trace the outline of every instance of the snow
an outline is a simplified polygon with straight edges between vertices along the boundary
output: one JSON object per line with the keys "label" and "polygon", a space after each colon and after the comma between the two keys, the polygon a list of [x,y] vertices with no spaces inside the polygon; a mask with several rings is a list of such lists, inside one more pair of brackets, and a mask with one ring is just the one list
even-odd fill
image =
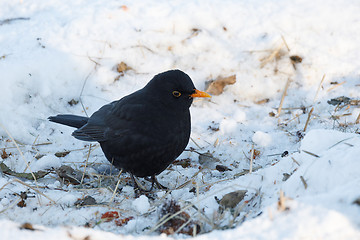
{"label": "snow", "polygon": [[149,209],[150,208],[150,204],[147,197],[144,195],[141,196],[134,200],[132,204],[136,211],[137,211],[142,214],[146,213]]}
{"label": "snow", "polygon": [[252,138],[252,141],[256,144],[262,147],[266,147],[270,145],[272,141],[271,135],[268,134],[261,131],[256,131]]}
{"label": "snow", "polygon": [[[164,203],[174,200],[202,229],[196,239],[360,239],[360,205],[355,203],[360,197],[360,142],[358,117],[360,112],[360,65],[358,54],[360,46],[360,3],[354,0],[339,1],[311,0],[279,1],[237,1],[233,0],[193,1],[93,1],[75,0],[71,1],[1,0],[0,5],[0,144],[1,161],[15,173],[48,172],[46,176],[34,180],[12,175],[5,171],[0,173],[0,225],[1,239],[160,239],[186,238],[185,234],[164,235],[156,228],[161,220]],[[49,122],[47,117],[61,113],[90,115],[103,105],[126,95],[142,87],[157,73],[175,68],[181,69],[191,77],[199,90],[205,90],[206,82],[221,77],[236,75],[236,83],[225,87],[223,93],[208,100],[196,100],[191,108],[192,122],[191,140],[187,148],[197,151],[185,151],[178,159],[189,163],[172,165],[158,176],[159,182],[173,190],[168,192],[156,189],[153,194],[136,198],[127,173],[121,173],[118,191],[114,196],[119,172],[107,162],[99,146],[76,140],[71,135],[73,129]],[[247,190],[245,197],[234,209],[222,209],[219,203],[223,196],[236,190]],[[58,177],[57,169],[64,164],[79,172],[81,184],[69,183]],[[341,96],[349,97],[353,102],[336,106],[327,101]],[[101,219],[102,214],[116,210],[120,218],[106,222]],[[74,202],[92,196],[97,203],[87,206],[75,206]],[[125,62],[131,69],[121,73],[117,72],[115,65]],[[288,80],[289,84],[280,115],[278,109]],[[291,64],[289,56],[300,56],[303,62]],[[252,172],[249,174],[251,149],[255,148]],[[20,228],[26,222],[32,224],[34,231]],[[151,183],[141,180],[145,187],[150,188]],[[23,194],[26,206],[20,207]]]}
{"label": "snow", "polygon": [[32,171],[47,170],[45,169],[57,168],[61,167],[61,160],[58,158],[54,156],[50,155],[47,155],[43,157],[34,162],[34,163],[31,169]]}

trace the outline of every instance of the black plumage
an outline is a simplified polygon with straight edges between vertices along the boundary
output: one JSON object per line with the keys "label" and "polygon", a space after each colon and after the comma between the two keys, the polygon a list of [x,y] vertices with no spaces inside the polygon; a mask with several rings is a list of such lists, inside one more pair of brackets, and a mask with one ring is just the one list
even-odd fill
{"label": "black plumage", "polygon": [[60,115],[49,117],[50,121],[78,128],[72,135],[79,140],[99,142],[106,157],[116,167],[139,177],[151,176],[155,182],[155,176],[164,170],[182,153],[189,141],[191,127],[189,110],[194,97],[210,97],[209,95],[196,89],[190,77],[180,70],[171,70],[157,75],[143,88],[119,100],[103,106],[89,118],[72,115]]}

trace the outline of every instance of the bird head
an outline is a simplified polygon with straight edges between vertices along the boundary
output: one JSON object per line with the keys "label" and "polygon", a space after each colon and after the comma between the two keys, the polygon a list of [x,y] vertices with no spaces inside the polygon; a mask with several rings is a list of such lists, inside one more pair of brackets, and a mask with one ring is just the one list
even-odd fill
{"label": "bird head", "polygon": [[212,97],[205,92],[196,89],[190,77],[185,73],[179,70],[170,70],[156,75],[144,88],[151,92],[152,95],[156,95],[164,104],[171,106],[178,109],[183,108],[189,108],[193,102],[193,98],[200,97]]}

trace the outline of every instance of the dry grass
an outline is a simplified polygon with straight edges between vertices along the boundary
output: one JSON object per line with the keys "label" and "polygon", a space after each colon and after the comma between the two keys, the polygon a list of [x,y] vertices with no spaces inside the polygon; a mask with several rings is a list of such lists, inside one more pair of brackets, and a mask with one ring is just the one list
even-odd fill
{"label": "dry grass", "polygon": [[[249,169],[237,169],[223,178],[208,178],[212,180],[207,182],[199,180],[199,175],[203,175],[211,176],[215,170],[202,168],[198,170],[188,179],[183,179],[179,177],[182,184],[175,184],[176,188],[166,191],[160,198],[155,195],[150,195],[151,207],[143,216],[149,216],[154,213],[159,206],[161,206],[166,199],[171,198],[173,191],[193,187],[195,195],[192,202],[183,202],[183,207],[175,213],[163,216],[150,230],[146,230],[148,234],[152,234],[165,224],[185,211],[191,212],[190,217],[173,233],[176,234],[182,231],[191,221],[202,222],[210,226],[211,230],[231,228],[242,223],[253,212],[260,208],[263,197],[259,189],[255,189],[256,193],[249,197],[248,200],[240,202],[234,209],[215,212],[213,218],[206,215],[204,209],[198,207],[205,199],[212,198],[219,192],[212,191],[207,191],[212,187],[221,183],[232,183],[235,179],[250,173],[253,177],[262,174],[256,171],[264,166],[256,166],[254,160],[254,144],[252,144],[250,155],[242,158],[241,161],[245,161],[250,160]],[[85,162],[82,171],[82,175],[80,185],[72,190],[86,194],[96,192],[102,195],[105,201],[86,207],[103,207],[109,210],[114,210],[128,214],[133,212],[128,209],[122,209],[121,204],[128,196],[131,202],[134,198],[123,193],[117,194],[125,178],[121,176],[122,170],[116,175],[90,174],[86,174],[90,166],[97,164],[91,162],[91,154],[98,145],[90,145],[88,147],[70,150],[66,150],[66,154],[76,151],[87,151]],[[310,109],[307,115],[307,119],[303,129],[304,133],[310,127],[310,123],[314,116],[314,104],[317,100],[320,90],[323,86],[326,75],[324,74],[320,82],[311,105],[306,107],[300,106],[290,106],[284,107],[285,98],[290,88],[291,90],[293,76],[288,76],[286,83],[282,91],[282,94],[276,116],[278,120],[285,115],[290,115],[287,111],[291,112],[292,118],[284,120],[282,127],[286,128],[286,125],[290,123],[296,128],[300,128],[300,118],[302,122],[306,117],[305,112]],[[1,191],[11,184],[20,184],[36,192],[38,196],[46,198],[51,204],[48,209],[59,205],[58,203],[47,196],[42,192],[47,186],[39,186],[36,178],[25,158],[21,150],[24,145],[20,145],[8,134],[14,145],[13,147],[0,148],[2,150],[16,148],[26,164],[26,170],[29,169],[33,176],[35,187],[18,179],[14,178],[10,181],[0,188]],[[281,55],[284,47],[290,52],[290,49],[283,36],[281,36],[283,43],[272,51],[269,56],[261,60],[260,68],[270,63]],[[84,80],[79,99],[85,113],[86,109],[81,99],[87,82],[97,69],[100,63],[89,57],[89,60],[95,64],[93,69]],[[284,211],[288,209],[286,203],[288,199],[282,191],[280,191],[279,204],[279,211]],[[336,106],[335,112],[332,116],[337,122],[341,118],[348,116],[347,113],[334,115],[347,107]],[[239,186],[234,184],[221,190],[225,191],[236,189],[250,189],[250,186]],[[200,154],[200,150],[206,148],[201,146],[192,137],[191,140],[195,145],[199,149],[190,151]],[[0,213],[7,211],[15,206],[22,199],[20,198],[12,203],[9,207],[1,211]],[[51,144],[50,142],[35,144],[38,138],[37,136],[32,146],[38,147]],[[290,154],[292,160],[295,164],[292,173],[296,170],[300,163]],[[328,89],[327,92],[334,90],[346,82],[342,82]],[[220,139],[217,137],[215,143],[208,143],[215,148],[219,145]],[[303,176],[299,177],[306,190],[308,186]],[[317,158],[321,157],[304,149],[303,152]],[[255,103],[258,104],[267,104],[272,101],[268,99]],[[133,47],[135,47],[155,52],[145,46],[138,45]],[[304,113],[292,114],[293,110],[304,109]],[[35,149],[34,158],[42,152],[38,149]],[[198,228],[193,228],[192,236],[196,236]],[[83,160],[78,162],[71,162],[75,165],[83,164]],[[360,113],[355,122],[356,125],[360,122]],[[61,191],[70,191],[68,190],[60,188],[52,190]],[[324,114],[318,117],[325,119],[329,117]],[[108,184],[107,180],[111,180],[116,185]],[[187,38],[196,37],[197,32]],[[143,184],[137,179],[136,180],[139,186]],[[333,146],[345,141],[348,139],[344,139]],[[288,127],[286,134],[292,130]],[[65,152],[57,154],[61,157]],[[107,186],[102,188],[105,181]],[[270,167],[270,161],[266,167]],[[85,178],[89,175],[90,179]]]}
{"label": "dry grass", "polygon": [[288,89],[290,85],[291,81],[291,80],[292,79],[288,78],[284,88],[280,103],[278,109],[277,113],[277,117],[279,117],[280,116],[283,105],[287,92]]}

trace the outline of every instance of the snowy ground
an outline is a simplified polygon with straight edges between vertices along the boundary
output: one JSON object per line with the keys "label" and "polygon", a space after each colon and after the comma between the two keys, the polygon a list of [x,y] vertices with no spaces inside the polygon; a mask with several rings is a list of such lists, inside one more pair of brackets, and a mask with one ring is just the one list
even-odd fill
{"label": "snowy ground", "polygon": [[[197,235],[197,239],[360,239],[360,139],[359,135],[360,93],[360,1],[315,1],[309,0],[287,1],[123,1],[1,0],[0,5],[0,145],[2,169],[0,173],[0,239],[124,239],[173,238]],[[192,107],[192,138],[186,151],[179,157],[179,161],[159,175],[159,182],[173,190],[169,192],[157,190],[152,194],[135,199],[133,188],[127,184],[129,176],[123,172],[115,195],[118,171],[110,166],[98,146],[76,140],[70,135],[73,129],[48,122],[47,117],[58,113],[91,114],[103,105],[141,88],[158,72],[179,68],[189,74],[198,89],[205,90],[209,80],[236,75],[236,83],[225,87],[224,92],[208,101],[196,101]],[[80,180],[81,185],[59,177],[61,166],[68,166],[80,172],[69,176]],[[239,190],[247,190],[244,198],[226,194]],[[131,68],[121,73],[115,67],[122,62]],[[170,212],[178,215],[165,222],[160,218]],[[299,56],[303,62],[291,62],[290,56]],[[333,103],[327,101],[341,96],[349,97]],[[80,203],[90,195],[94,201]],[[115,219],[104,219],[112,213]],[[48,174],[42,177],[41,170]],[[31,173],[37,176],[36,182]]]}

